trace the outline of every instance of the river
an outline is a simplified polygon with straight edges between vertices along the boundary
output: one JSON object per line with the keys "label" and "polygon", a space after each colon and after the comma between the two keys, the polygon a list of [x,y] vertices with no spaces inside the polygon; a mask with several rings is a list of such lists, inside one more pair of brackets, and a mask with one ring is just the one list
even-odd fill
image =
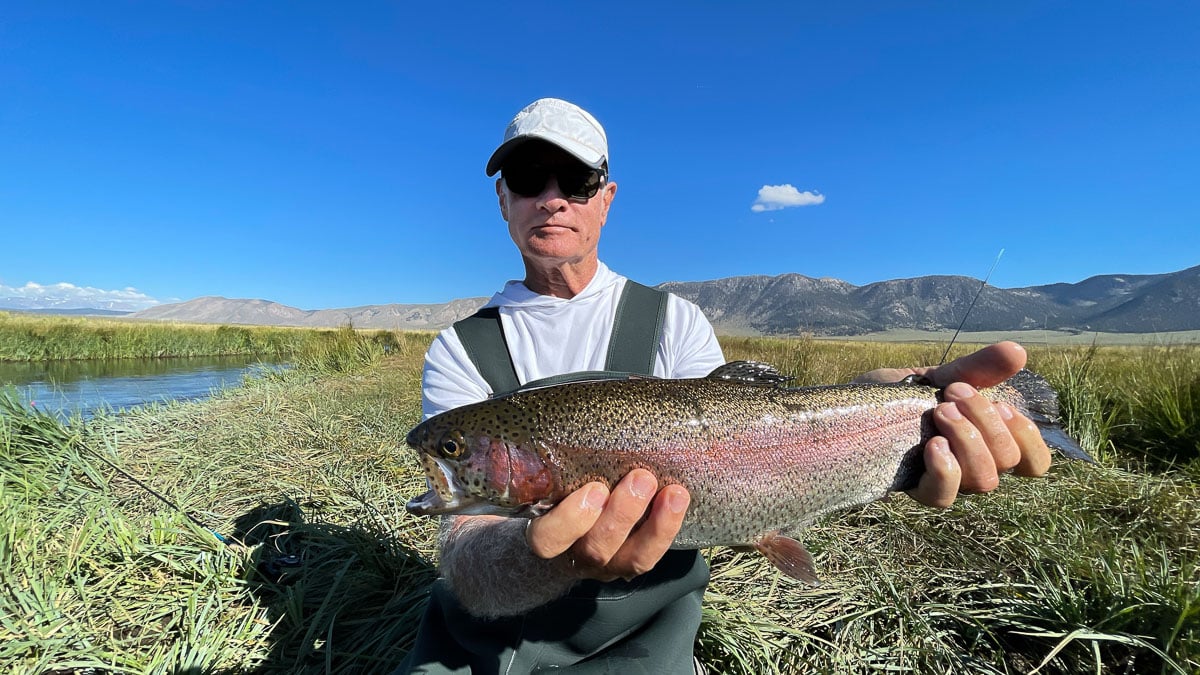
{"label": "river", "polygon": [[213,391],[240,384],[244,376],[253,376],[280,365],[261,361],[258,357],[236,356],[232,357],[207,357],[31,362],[0,362],[0,388],[14,387],[20,400],[46,412],[89,417],[99,410],[109,408],[116,410],[154,402],[201,399],[211,395]]}

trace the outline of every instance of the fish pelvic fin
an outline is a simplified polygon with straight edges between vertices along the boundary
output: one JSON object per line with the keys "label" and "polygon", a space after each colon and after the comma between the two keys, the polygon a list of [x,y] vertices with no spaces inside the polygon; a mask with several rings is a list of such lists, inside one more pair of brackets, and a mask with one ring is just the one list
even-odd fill
{"label": "fish pelvic fin", "polygon": [[1049,447],[1053,448],[1068,458],[1093,463],[1097,463],[1062,427],[1057,394],[1045,378],[1026,369],[1022,369],[1006,382],[1021,394],[1025,402],[1027,416],[1036,424],[1043,439]]}
{"label": "fish pelvic fin", "polygon": [[812,557],[805,547],[798,541],[784,535],[779,531],[774,531],[766,535],[754,543],[754,548],[764,555],[773,565],[786,575],[814,586],[820,585]]}

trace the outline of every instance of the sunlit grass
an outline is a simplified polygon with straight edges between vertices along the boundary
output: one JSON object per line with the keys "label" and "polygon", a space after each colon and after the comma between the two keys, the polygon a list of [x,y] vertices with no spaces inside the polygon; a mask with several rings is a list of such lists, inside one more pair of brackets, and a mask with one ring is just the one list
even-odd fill
{"label": "sunlit grass", "polygon": [[[100,318],[30,315],[0,311],[0,361],[28,361],[246,355],[278,357],[292,357],[326,349],[329,343],[337,340],[338,330],[258,326],[240,326],[136,321]],[[395,338],[388,331],[362,331],[383,346]]]}
{"label": "sunlit grass", "polygon": [[[423,489],[423,478],[401,440],[419,417],[420,365],[429,334],[392,334],[382,339],[343,330],[300,366],[198,403],[161,405],[66,424],[0,399],[0,671],[17,673],[268,672],[383,672],[404,658],[433,577],[435,522],[405,514],[403,502]],[[696,651],[712,673],[878,672],[1088,673],[1107,672],[1190,673],[1200,671],[1200,478],[1195,458],[1196,348],[1035,348],[1030,363],[1061,389],[1070,427],[1102,461],[1100,466],[1058,462],[1045,479],[1005,478],[996,493],[964,497],[946,512],[921,507],[903,496],[828,517],[803,535],[824,584],[814,589],[781,575],[758,555],[717,548],[708,552],[713,570]],[[840,382],[871,368],[937,362],[942,346],[741,339],[724,341],[727,356],[772,362],[805,384]],[[101,457],[140,478],[203,524],[202,528],[109,467]]]}

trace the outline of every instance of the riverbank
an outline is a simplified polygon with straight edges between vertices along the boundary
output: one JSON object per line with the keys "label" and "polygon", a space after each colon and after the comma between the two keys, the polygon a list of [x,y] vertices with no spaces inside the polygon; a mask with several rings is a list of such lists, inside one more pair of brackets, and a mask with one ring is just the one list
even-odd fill
{"label": "riverbank", "polygon": [[[435,522],[407,515],[402,505],[425,484],[402,438],[419,417],[420,364],[429,335],[399,334],[388,354],[371,342],[345,335],[339,349],[201,403],[154,406],[69,426],[13,408],[0,412],[0,584],[11,591],[0,596],[0,671],[19,673],[66,673],[93,667],[104,672],[383,672],[401,659],[410,642],[434,572]],[[1200,404],[1177,385],[1200,382],[1196,350],[1142,348],[1054,349],[1031,349],[1032,365],[1062,388],[1074,431],[1101,461],[1099,467],[1058,461],[1046,479],[1005,478],[994,494],[963,497],[946,512],[921,507],[903,496],[826,518],[803,534],[824,584],[814,590],[781,575],[759,556],[721,548],[706,552],[714,569],[696,650],[711,672],[1031,672],[1196,672],[1200,663],[1200,471],[1179,461],[1169,471],[1143,458],[1144,441],[1113,427],[1126,415],[1142,415],[1165,390],[1178,393],[1160,408],[1187,423]],[[841,381],[871,367],[936,361],[941,351],[930,345],[835,344],[813,340],[726,339],[728,358],[757,358],[800,376],[799,384]],[[141,480],[202,522],[203,529],[104,463],[106,459]],[[1184,435],[1167,448],[1182,458],[1195,437]],[[1172,429],[1145,417],[1141,429]]]}

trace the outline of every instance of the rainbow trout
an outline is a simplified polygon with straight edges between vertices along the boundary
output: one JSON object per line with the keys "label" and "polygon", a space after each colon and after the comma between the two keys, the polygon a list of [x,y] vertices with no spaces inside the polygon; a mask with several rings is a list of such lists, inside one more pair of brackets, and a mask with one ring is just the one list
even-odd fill
{"label": "rainbow trout", "polygon": [[[755,547],[788,576],[816,584],[811,556],[794,537],[821,515],[915,487],[923,470],[923,446],[936,433],[930,413],[940,400],[941,390],[913,377],[891,384],[853,384],[797,388],[783,386],[787,379],[769,365],[734,361],[703,378],[674,380],[639,377],[578,382],[527,390],[446,411],[415,426],[405,441],[418,453],[430,490],[408,502],[406,510],[417,515],[478,514],[537,517],[573,491],[594,480],[613,486],[634,467],[654,472],[660,485],[681,484],[691,493],[690,505],[673,547],[687,549],[722,545]],[[1044,379],[1025,369],[1001,385],[982,391],[990,399],[1006,402],[1038,424],[1048,444],[1071,458],[1093,461],[1057,424],[1057,397]]]}

